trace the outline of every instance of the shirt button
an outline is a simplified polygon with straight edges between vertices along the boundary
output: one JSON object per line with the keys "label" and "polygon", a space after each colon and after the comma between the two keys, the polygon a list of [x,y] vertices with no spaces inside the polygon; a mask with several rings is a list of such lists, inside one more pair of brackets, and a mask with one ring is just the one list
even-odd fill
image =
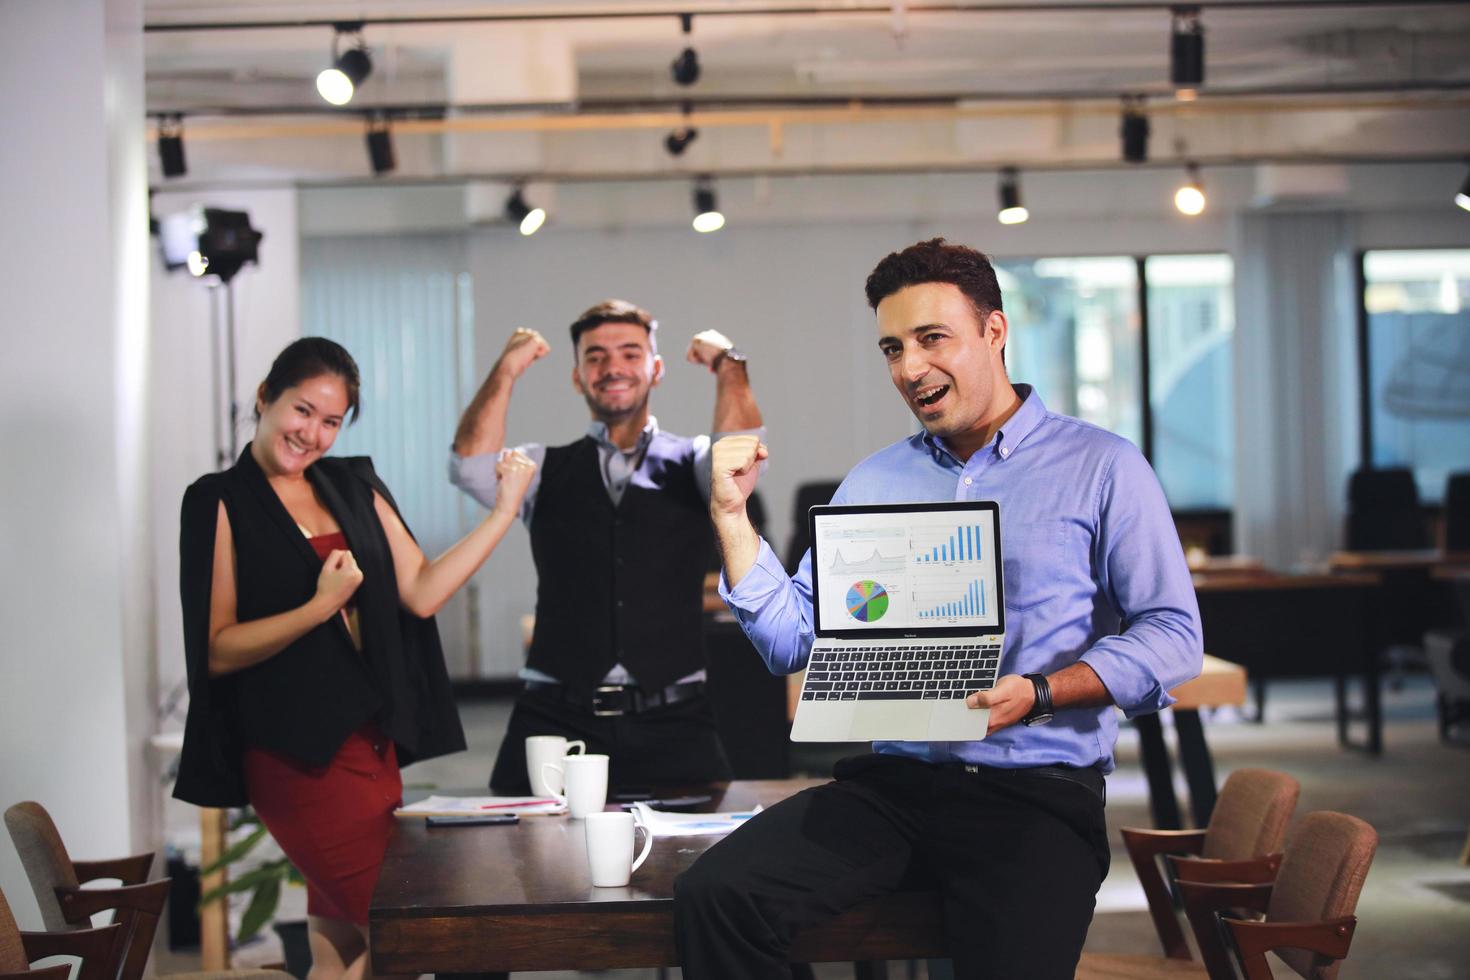
{"label": "shirt button", "polygon": [[1008,457],[1010,451],[1008,447],[1001,447],[1000,452],[1001,456],[1004,458]]}
{"label": "shirt button", "polygon": [[624,600],[617,600],[616,605],[619,609],[624,607]]}
{"label": "shirt button", "polygon": [[965,477],[963,482],[967,486],[972,485],[973,481],[971,477]]}

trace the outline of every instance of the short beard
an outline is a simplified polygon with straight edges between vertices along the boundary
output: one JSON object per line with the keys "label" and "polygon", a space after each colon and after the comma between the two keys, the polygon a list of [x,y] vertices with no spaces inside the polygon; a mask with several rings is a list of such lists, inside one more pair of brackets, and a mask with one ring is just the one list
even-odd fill
{"label": "short beard", "polygon": [[610,426],[634,417],[646,408],[649,402],[649,393],[645,392],[643,398],[637,402],[624,409],[606,409],[596,399],[595,395],[590,390],[584,393],[584,398],[594,419]]}

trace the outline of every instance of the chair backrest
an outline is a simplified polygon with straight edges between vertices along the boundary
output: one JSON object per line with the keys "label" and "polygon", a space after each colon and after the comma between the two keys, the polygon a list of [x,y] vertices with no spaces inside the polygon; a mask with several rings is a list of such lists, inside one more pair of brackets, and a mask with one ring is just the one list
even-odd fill
{"label": "chair backrest", "polygon": [[0,974],[28,972],[29,968],[29,961],[24,949],[19,929],[4,894],[0,890]]}
{"label": "chair backrest", "polygon": [[1419,498],[1413,472],[1406,468],[1363,468],[1354,472],[1350,478],[1348,494],[1348,525],[1346,546],[1348,550],[1363,551],[1421,549],[1429,544],[1419,509]]}
{"label": "chair backrest", "polygon": [[1443,503],[1443,516],[1446,551],[1470,552],[1470,472],[1452,473],[1448,478]]}
{"label": "chair backrest", "polygon": [[811,545],[808,522],[808,511],[813,506],[829,504],[839,485],[839,481],[819,481],[800,484],[796,490],[791,536],[786,549],[785,563],[788,573],[795,574],[803,556]]}
{"label": "chair backrest", "polygon": [[10,806],[5,813],[5,822],[38,903],[46,930],[56,932],[90,928],[90,923],[84,922],[74,925],[67,921],[56,893],[56,888],[77,889],[79,882],[74,865],[50,815],[39,803],[28,801]]}
{"label": "chair backrest", "polygon": [[[1314,922],[1353,915],[1379,840],[1373,828],[1361,819],[1346,814],[1323,811],[1304,815],[1293,833],[1269,901],[1266,917],[1267,922]],[[1301,949],[1280,949],[1277,954],[1301,976],[1315,980],[1334,980],[1340,963]]]}
{"label": "chair backrest", "polygon": [[1221,860],[1243,860],[1281,851],[1289,822],[1298,802],[1301,786],[1295,778],[1278,771],[1248,768],[1233,771],[1221,789],[1206,832],[1202,857]]}

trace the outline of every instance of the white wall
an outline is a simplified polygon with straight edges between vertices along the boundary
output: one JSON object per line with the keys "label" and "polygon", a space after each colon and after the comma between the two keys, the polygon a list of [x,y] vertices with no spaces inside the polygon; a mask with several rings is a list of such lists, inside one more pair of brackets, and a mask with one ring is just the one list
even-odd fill
{"label": "white wall", "polygon": [[[60,0],[0,5],[0,216],[0,290],[5,356],[0,362],[0,508],[5,515],[0,526],[0,621],[6,625],[0,647],[0,805],[33,798],[49,807],[76,858],[116,856],[156,845],[156,787],[146,764],[144,741],[153,729],[148,481],[148,373],[146,182],[143,131],[141,7],[139,0]],[[40,917],[12,848],[0,846],[0,883],[24,927],[39,928]]]}

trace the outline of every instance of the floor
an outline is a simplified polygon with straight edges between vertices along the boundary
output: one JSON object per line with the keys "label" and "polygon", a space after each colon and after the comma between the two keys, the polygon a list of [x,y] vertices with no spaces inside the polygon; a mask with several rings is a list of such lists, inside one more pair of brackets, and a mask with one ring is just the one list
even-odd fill
{"label": "floor", "polygon": [[[1207,734],[1222,781],[1232,768],[1256,766],[1284,769],[1303,783],[1299,812],[1333,808],[1362,817],[1378,829],[1381,844],[1358,910],[1360,924],[1340,978],[1416,977],[1420,980],[1462,980],[1470,975],[1470,869],[1457,863],[1470,827],[1470,748],[1440,744],[1433,714],[1433,690],[1426,677],[1409,677],[1402,689],[1385,691],[1385,752],[1377,759],[1336,746],[1330,685],[1324,681],[1278,682],[1271,686],[1264,725],[1244,720],[1231,708],[1207,718]],[[1157,947],[1140,888],[1120,844],[1115,845],[1112,869],[1102,888],[1086,949],[1107,952],[1155,952]],[[461,706],[471,751],[404,770],[406,784],[448,787],[481,786],[496,751],[510,706],[505,702],[474,702]],[[1133,731],[1126,724],[1117,749],[1118,769],[1108,782],[1110,835],[1116,842],[1118,826],[1149,825],[1146,792]],[[271,940],[239,951],[238,963],[271,959]],[[929,977],[927,964],[895,964],[890,976]],[[189,956],[174,954],[157,966],[161,973],[190,969]],[[655,970],[598,973],[619,980],[653,980]],[[849,967],[826,965],[817,970],[821,979],[852,976]],[[527,974],[557,980],[579,976],[573,973]],[[1282,966],[1277,976],[1295,975]]]}

